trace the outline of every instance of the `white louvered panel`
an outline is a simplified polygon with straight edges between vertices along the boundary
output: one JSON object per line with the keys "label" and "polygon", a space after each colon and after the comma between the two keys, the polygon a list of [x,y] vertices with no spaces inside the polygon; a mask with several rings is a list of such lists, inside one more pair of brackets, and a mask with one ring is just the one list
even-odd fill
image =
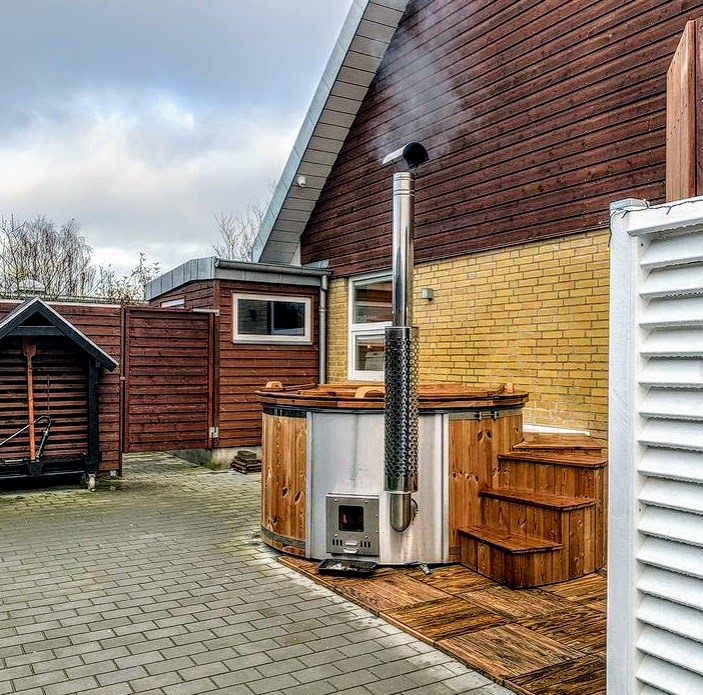
{"label": "white louvered panel", "polygon": [[653,270],[644,281],[640,291],[640,296],[647,298],[694,294],[703,292],[703,278],[700,272],[700,266],[686,266],[661,268]]}
{"label": "white louvered panel", "polygon": [[691,640],[651,626],[645,626],[641,632],[637,646],[640,651],[653,656],[697,674],[703,677],[703,645],[695,640]]}
{"label": "white louvered panel", "polygon": [[669,695],[664,691],[649,685],[644,685],[640,691],[640,695]]}
{"label": "white louvered panel", "polygon": [[656,477],[664,477],[672,479],[703,483],[703,458],[698,452],[657,448],[647,448],[640,462],[639,468],[640,474]]}
{"label": "white louvered panel", "polygon": [[642,254],[640,262],[641,266],[646,269],[698,262],[703,263],[703,234],[693,234],[683,235],[665,238],[655,239]]}
{"label": "white louvered panel", "polygon": [[651,419],[644,426],[638,437],[640,443],[644,445],[663,447],[675,449],[683,449],[699,451],[703,452],[703,422],[667,421]]}
{"label": "white louvered panel", "polygon": [[703,392],[690,389],[676,391],[656,389],[651,389],[640,408],[640,415],[648,417],[689,420],[703,420]]}
{"label": "white louvered panel", "polygon": [[646,327],[672,327],[703,322],[703,302],[700,297],[687,297],[683,298],[671,298],[655,299],[649,302],[648,306],[644,309],[640,323]]}
{"label": "white louvered panel", "polygon": [[639,380],[640,385],[677,389],[682,388],[690,388],[703,389],[703,360],[697,359],[683,360],[685,359],[666,358],[662,359],[652,359],[648,360],[641,373]]}
{"label": "white louvered panel", "polygon": [[652,330],[644,339],[640,353],[644,356],[683,357],[703,357],[703,328],[691,327],[692,328],[666,329]]}
{"label": "white louvered panel", "polygon": [[[697,488],[699,499],[694,500],[697,513],[690,513],[686,511],[677,511],[677,506],[689,499],[689,491],[676,491],[676,499],[672,500],[665,494],[670,489],[669,485],[658,486],[659,483],[670,483],[671,481],[658,480],[654,479],[647,482],[639,499],[650,503],[645,509],[639,525],[639,531],[648,535],[672,540],[696,546],[703,546],[703,517],[700,512],[703,507],[703,496],[699,487],[688,484],[686,487]],[[683,485],[677,482],[672,485]],[[661,506],[650,506],[657,503]]]}
{"label": "white louvered panel", "polygon": [[699,611],[651,596],[644,596],[637,613],[637,618],[642,622],[695,641],[703,642],[703,622]]}
{"label": "white louvered panel", "polygon": [[671,570],[683,574],[698,578],[703,578],[703,549],[654,537],[646,537],[642,543],[636,556],[638,561],[650,565]]}
{"label": "white louvered panel", "polygon": [[678,574],[664,569],[652,567],[644,567],[636,587],[641,594],[662,598],[668,601],[695,609],[703,616],[703,580]]}
{"label": "white louvered panel", "polygon": [[[703,692],[703,677],[695,673],[662,660],[655,657],[645,656],[637,672],[637,678],[655,689],[654,693],[661,692],[670,695],[697,695]],[[618,695],[630,695],[630,693],[622,693]],[[645,693],[641,689],[639,693]]]}

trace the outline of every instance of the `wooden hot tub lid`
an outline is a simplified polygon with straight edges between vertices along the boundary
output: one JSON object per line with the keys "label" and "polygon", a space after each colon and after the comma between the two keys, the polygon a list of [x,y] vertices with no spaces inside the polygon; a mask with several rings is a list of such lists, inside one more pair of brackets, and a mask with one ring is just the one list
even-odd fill
{"label": "wooden hot tub lid", "polygon": [[[269,382],[263,388],[255,393],[262,402],[284,405],[296,405],[301,407],[348,408],[377,408],[383,404],[385,393],[384,383],[375,382],[347,382],[283,387],[281,382]],[[527,392],[517,391],[511,383],[503,384],[495,388],[477,388],[455,382],[424,382],[418,386],[418,400],[421,408],[463,407],[469,408],[510,406],[524,404],[528,398]]]}

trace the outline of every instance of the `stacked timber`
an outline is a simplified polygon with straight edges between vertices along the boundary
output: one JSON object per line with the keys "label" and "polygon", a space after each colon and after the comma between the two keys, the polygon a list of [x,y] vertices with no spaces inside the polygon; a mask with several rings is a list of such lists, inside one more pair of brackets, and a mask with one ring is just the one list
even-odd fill
{"label": "stacked timber", "polygon": [[604,565],[606,549],[605,492],[606,459],[602,455],[600,447],[593,439],[584,435],[526,434],[523,441],[512,446],[510,451],[497,454],[490,478],[478,483],[477,498],[468,502],[474,506],[474,523],[458,528],[461,563],[512,588],[536,586],[572,579],[596,571]]}
{"label": "stacked timber", "polygon": [[260,472],[262,464],[261,458],[254,452],[247,450],[239,450],[230,463],[230,469],[243,474]]}

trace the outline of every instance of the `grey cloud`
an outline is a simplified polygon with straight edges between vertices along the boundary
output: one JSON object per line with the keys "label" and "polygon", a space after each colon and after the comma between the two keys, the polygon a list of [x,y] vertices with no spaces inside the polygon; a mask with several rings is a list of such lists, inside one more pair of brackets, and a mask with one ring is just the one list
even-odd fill
{"label": "grey cloud", "polygon": [[115,259],[144,250],[165,267],[194,255],[208,255],[216,236],[213,211],[235,211],[267,194],[269,182],[279,174],[351,0],[24,0],[3,0],[0,5],[4,41],[0,42],[0,81],[4,96],[0,119],[0,213],[29,217],[41,212],[59,221],[75,216],[92,245],[98,250],[114,249]]}
{"label": "grey cloud", "polygon": [[[0,44],[0,78],[6,103],[40,104],[45,111],[56,98],[106,84],[121,90],[137,85],[187,94],[194,103],[231,105],[245,103],[267,106],[285,104],[292,108],[304,108],[322,70],[323,57],[329,54],[342,20],[350,4],[349,0],[96,0],[7,0],[2,3],[3,40]],[[21,124],[22,109],[13,116]]]}

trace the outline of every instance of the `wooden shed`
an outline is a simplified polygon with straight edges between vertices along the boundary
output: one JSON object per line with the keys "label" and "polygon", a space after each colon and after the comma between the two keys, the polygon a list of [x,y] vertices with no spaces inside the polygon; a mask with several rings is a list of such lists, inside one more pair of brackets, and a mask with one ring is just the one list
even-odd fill
{"label": "wooden shed", "polygon": [[85,473],[93,482],[102,458],[100,427],[100,375],[103,370],[111,372],[118,366],[117,361],[62,315],[39,298],[34,297],[18,305],[0,320],[0,374],[2,378],[0,389],[0,479],[11,477],[36,477],[49,474]]}
{"label": "wooden shed", "polygon": [[212,460],[229,448],[257,446],[261,443],[261,407],[254,392],[272,379],[287,384],[315,383],[324,378],[324,364],[321,372],[321,326],[325,325],[327,274],[325,269],[239,262],[211,257],[192,260],[164,274],[147,285],[147,298],[152,306],[213,314],[214,322],[212,400],[214,428],[210,451],[203,454]]}

